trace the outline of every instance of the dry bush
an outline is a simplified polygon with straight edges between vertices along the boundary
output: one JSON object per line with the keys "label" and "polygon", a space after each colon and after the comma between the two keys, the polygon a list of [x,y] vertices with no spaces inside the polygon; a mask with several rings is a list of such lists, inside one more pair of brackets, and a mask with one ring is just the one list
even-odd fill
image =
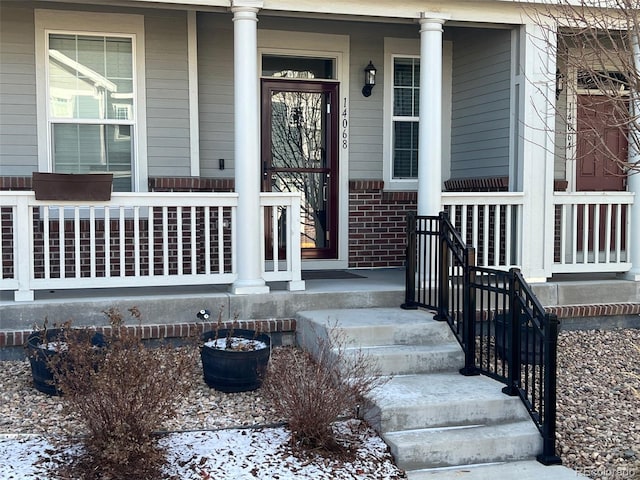
{"label": "dry bush", "polygon": [[[176,402],[189,388],[187,371],[193,368],[194,357],[188,350],[175,348],[166,344],[154,348],[148,347],[136,336],[122,325],[122,314],[112,309],[106,312],[112,323],[112,333],[107,339],[107,348],[94,349],[73,330],[69,330],[66,339],[68,346],[67,354],[53,364],[55,378],[69,412],[80,420],[86,429],[86,435],[81,438],[82,449],[77,458],[70,458],[60,477],[82,480],[107,479],[111,480],[128,479],[146,480],[162,478],[162,467],[165,462],[165,453],[158,444],[158,436],[154,434],[162,425],[163,421],[175,415]],[[137,310],[132,309],[132,314],[137,314]]]}
{"label": "dry bush", "polygon": [[364,354],[362,350],[348,351],[343,337],[334,335],[334,340],[318,339],[319,345],[315,358],[308,352],[293,348],[283,348],[278,355],[272,357],[262,389],[265,395],[272,403],[277,414],[286,420],[291,433],[291,445],[307,450],[316,450],[322,453],[344,452],[346,446],[337,441],[333,426],[338,419],[359,416],[360,406],[364,404],[364,398],[373,389],[386,381],[379,374],[379,370],[374,359]]}

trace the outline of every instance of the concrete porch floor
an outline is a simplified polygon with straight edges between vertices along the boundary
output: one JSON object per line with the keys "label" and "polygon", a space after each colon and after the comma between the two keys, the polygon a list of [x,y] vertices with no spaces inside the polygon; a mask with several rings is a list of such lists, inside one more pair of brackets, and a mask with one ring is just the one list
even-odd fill
{"label": "concrete porch floor", "polygon": [[[105,325],[105,318],[102,311],[114,305],[124,311],[135,304],[143,313],[142,322],[148,324],[188,323],[196,321],[196,313],[203,308],[210,309],[215,317],[222,306],[224,319],[292,319],[298,311],[335,308],[399,307],[404,301],[405,272],[403,268],[385,268],[381,269],[357,269],[328,272],[318,279],[311,271],[306,281],[306,290],[293,292],[286,291],[286,283],[272,283],[270,293],[253,295],[235,295],[228,292],[226,285],[215,285],[102,289],[37,291],[33,302],[14,302],[12,292],[0,292],[0,331],[29,329],[47,317],[50,323],[73,319],[75,325]],[[546,283],[532,285],[543,306],[585,306],[599,304],[640,304],[640,282],[625,281],[610,275],[592,276],[567,276],[555,278]],[[634,309],[628,310],[632,314],[624,313],[623,317],[638,318],[635,326],[640,327],[640,317]],[[604,316],[613,315],[613,310]],[[603,317],[592,313],[593,317]]]}
{"label": "concrete porch floor", "polygon": [[106,323],[102,311],[112,306],[118,307],[123,311],[136,304],[143,313],[142,323],[156,324],[190,322],[196,321],[196,313],[203,308],[209,309],[216,316],[222,306],[224,319],[270,319],[293,318],[298,311],[320,309],[330,306],[334,308],[399,307],[404,300],[404,269],[391,269],[351,270],[347,272],[348,279],[340,270],[333,276],[327,274],[327,278],[314,278],[306,280],[306,290],[291,292],[287,290],[284,282],[269,283],[271,290],[268,294],[244,295],[229,294],[227,285],[213,285],[100,289],[36,291],[34,302],[14,302],[12,292],[1,292],[0,297],[0,330],[22,329],[29,328],[47,317],[50,323],[73,319],[75,325],[101,325]]}

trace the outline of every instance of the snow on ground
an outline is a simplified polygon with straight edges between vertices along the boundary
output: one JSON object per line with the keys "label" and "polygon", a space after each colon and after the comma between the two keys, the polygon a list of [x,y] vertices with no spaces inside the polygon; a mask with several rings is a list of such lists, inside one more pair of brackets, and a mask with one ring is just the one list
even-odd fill
{"label": "snow on ground", "polygon": [[[394,480],[406,477],[393,463],[384,442],[369,429],[360,427],[355,430],[361,441],[353,460],[347,461],[313,455],[302,457],[296,456],[288,444],[289,432],[283,427],[271,428],[254,428],[172,433],[162,438],[161,443],[168,448],[167,478],[178,478],[182,480],[204,480],[218,478],[233,480],[255,479],[274,480],[344,480],[348,479],[369,480]],[[30,435],[16,436],[5,435],[0,438],[0,480],[45,480],[53,477],[48,473],[56,464],[61,454],[46,437]],[[341,428],[350,430],[353,436],[354,429],[344,423]]]}

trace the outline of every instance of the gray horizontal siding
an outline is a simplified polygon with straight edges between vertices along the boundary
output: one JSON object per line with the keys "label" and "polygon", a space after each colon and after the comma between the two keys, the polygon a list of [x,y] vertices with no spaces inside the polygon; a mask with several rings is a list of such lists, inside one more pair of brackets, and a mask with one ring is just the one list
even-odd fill
{"label": "gray horizontal siding", "polygon": [[188,64],[187,27],[186,13],[182,12],[151,11],[145,17],[145,41],[147,120],[147,145],[148,171],[150,176],[176,175],[185,176],[190,175],[190,152]]}
{"label": "gray horizontal siding", "polygon": [[[233,35],[231,17],[227,15],[198,14],[198,71],[199,81],[200,163],[201,175],[207,177],[232,177],[234,165],[233,86]],[[220,171],[218,161],[221,158],[225,159],[225,171]]]}
{"label": "gray horizontal siding", "polygon": [[509,169],[511,51],[509,30],[469,30],[459,29],[454,36],[453,50],[452,120],[451,157],[451,178],[465,178],[508,175]]}
{"label": "gray horizontal siding", "polygon": [[[373,27],[359,24],[350,31],[350,80],[349,175],[349,179],[367,179],[378,180],[383,178],[383,138],[382,134],[384,121],[383,113],[384,73],[384,27],[377,25]],[[364,97],[361,92],[363,86],[364,74],[363,70],[370,60],[377,67],[376,82],[370,97]]]}
{"label": "gray horizontal siding", "polygon": [[35,55],[33,9],[24,8],[16,4],[10,5],[0,2],[0,174],[5,175],[27,176],[38,169],[36,114]]}

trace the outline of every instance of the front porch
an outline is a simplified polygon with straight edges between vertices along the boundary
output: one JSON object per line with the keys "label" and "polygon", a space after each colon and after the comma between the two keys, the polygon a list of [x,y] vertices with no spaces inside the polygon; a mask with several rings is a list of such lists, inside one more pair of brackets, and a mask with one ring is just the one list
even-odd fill
{"label": "front porch", "polygon": [[[106,297],[123,288],[159,287],[182,288],[201,286],[243,294],[235,285],[243,280],[237,266],[239,257],[247,264],[245,247],[262,253],[251,267],[260,273],[259,279],[269,285],[283,285],[289,290],[305,290],[305,283],[302,277],[300,200],[296,193],[260,193],[260,211],[253,226],[241,225],[237,215],[238,193],[189,192],[115,193],[109,202],[37,201],[32,191],[3,191],[1,214],[2,239],[0,246],[3,261],[0,288],[5,299],[12,293],[14,302],[30,302],[43,297],[39,292],[91,289]],[[526,192],[444,192],[441,200],[453,223],[467,243],[474,247],[478,266],[505,269],[518,266],[530,283],[543,283],[560,274],[615,274],[636,281],[639,266],[633,261],[631,246],[637,244],[638,229],[633,207],[634,193],[592,192],[556,193],[549,199],[553,206],[542,211],[528,201]],[[374,218],[376,233],[364,239],[359,235],[349,241],[369,249],[388,234],[393,235],[402,249],[404,224],[400,215],[396,221],[391,223]],[[395,266],[403,265],[403,255],[397,255]],[[532,229],[532,219],[543,229]],[[259,294],[266,294],[275,287],[267,287]]]}

